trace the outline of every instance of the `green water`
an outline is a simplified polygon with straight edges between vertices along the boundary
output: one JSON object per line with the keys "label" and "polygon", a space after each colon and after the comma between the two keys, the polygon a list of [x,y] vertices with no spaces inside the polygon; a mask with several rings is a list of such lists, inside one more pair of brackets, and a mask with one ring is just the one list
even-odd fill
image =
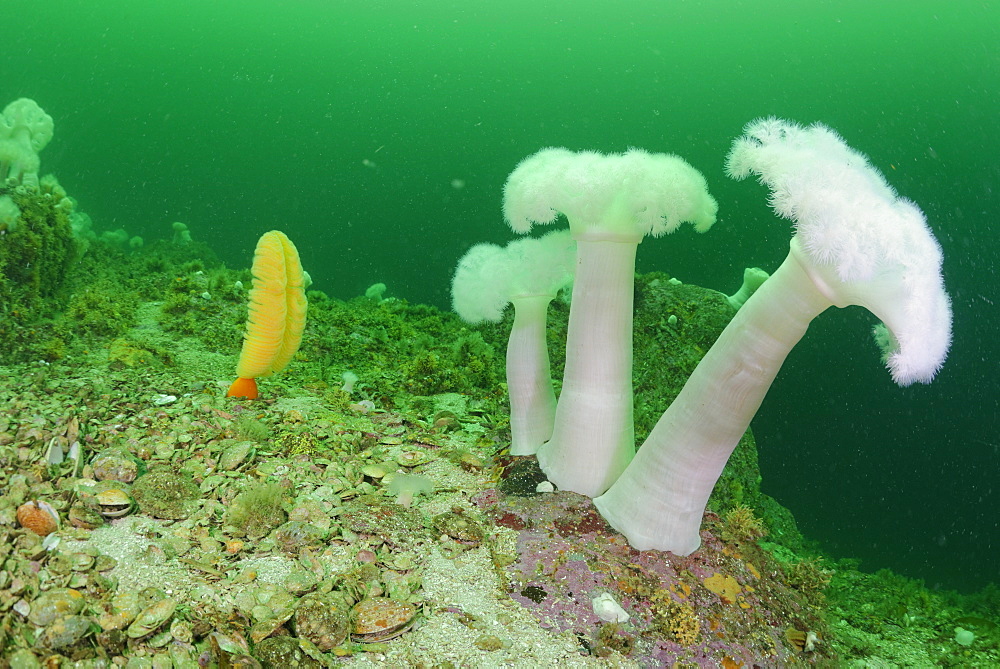
{"label": "green water", "polygon": [[685,228],[670,238],[645,241],[639,252],[639,270],[665,270],[687,281],[730,291],[747,264],[774,270],[787,250],[788,225],[770,216],[761,187],[726,180],[721,166],[730,143],[749,119],[772,114],[803,122],[824,121],[870,157],[898,190],[922,205],[945,251],[947,284],[955,303],[955,342],[950,360],[934,385],[904,390],[893,387],[867,334],[872,318],[859,310],[824,314],[791,356],[755,422],[767,490],[791,507],[803,528],[835,553],[963,590],[998,580],[997,363],[995,277],[998,166],[997,111],[1000,107],[1000,5],[991,2],[715,1],[547,2],[347,2],[230,0],[157,2],[53,0],[22,11],[5,35],[0,100],[31,96],[56,120],[55,138],[42,154],[42,172],[54,172],[100,231],[122,227],[149,240],[171,236],[170,223],[182,220],[232,266],[248,265],[257,236],[276,227],[295,240],[316,287],[338,297],[353,296],[381,280],[392,295],[447,307],[449,277],[458,258],[472,243],[512,238],[499,213],[503,179],[521,158],[546,145],[617,152],[631,146],[679,153],[704,173],[721,206],[718,224],[702,237]]}

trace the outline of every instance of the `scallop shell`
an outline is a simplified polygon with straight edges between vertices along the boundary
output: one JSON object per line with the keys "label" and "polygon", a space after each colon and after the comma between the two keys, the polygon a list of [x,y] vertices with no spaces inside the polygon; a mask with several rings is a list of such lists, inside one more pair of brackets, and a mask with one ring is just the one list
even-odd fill
{"label": "scallop shell", "polygon": [[81,572],[89,570],[95,564],[96,560],[94,556],[79,552],[71,554],[71,567],[73,571]]}
{"label": "scallop shell", "polygon": [[409,468],[415,467],[429,462],[431,458],[426,452],[418,450],[410,450],[408,451],[403,451],[397,456],[396,461],[399,465]]}
{"label": "scallop shell", "polygon": [[323,652],[328,651],[344,642],[347,638],[350,631],[350,622],[349,613],[346,608],[329,596],[307,596],[301,600],[299,605],[294,614],[294,624],[297,636],[308,640]]}
{"label": "scallop shell", "polygon": [[276,633],[287,622],[291,619],[295,612],[294,608],[289,608],[284,611],[266,618],[260,620],[254,623],[250,630],[249,637],[254,644],[258,644],[265,639]]}
{"label": "scallop shell", "polygon": [[287,553],[296,554],[301,550],[309,546],[319,544],[325,536],[325,532],[312,524],[300,521],[288,521],[274,530],[272,537],[279,548]]}
{"label": "scallop shell", "polygon": [[101,572],[113,570],[118,565],[118,561],[113,557],[103,554],[101,554],[96,557],[94,567],[96,571]]}
{"label": "scallop shell", "polygon": [[440,532],[465,545],[476,546],[482,541],[484,533],[481,527],[472,519],[463,513],[455,511],[450,511],[435,516],[432,521],[435,528]]}
{"label": "scallop shell", "polygon": [[389,472],[385,465],[377,464],[366,464],[361,469],[361,473],[367,477],[376,480],[380,479],[387,475]]}
{"label": "scallop shell", "polygon": [[101,515],[107,518],[117,518],[125,516],[133,510],[133,501],[130,495],[122,489],[116,488],[111,488],[97,493],[96,497],[99,507]]}
{"label": "scallop shell", "polygon": [[121,630],[130,625],[141,611],[138,594],[135,592],[128,591],[114,595],[111,611],[103,614],[98,618],[98,623],[104,631]]}
{"label": "scallop shell", "polygon": [[181,643],[190,643],[194,637],[193,628],[190,622],[185,620],[175,619],[171,624],[170,629],[170,633],[173,639]]}
{"label": "scallop shell", "polygon": [[78,615],[66,615],[56,620],[46,629],[40,643],[53,650],[59,650],[71,647],[81,640],[95,631],[95,627],[90,618]]}
{"label": "scallop shell", "polygon": [[320,669],[328,665],[323,655],[307,640],[286,636],[279,636],[266,639],[254,646],[254,657],[261,661],[264,666],[271,667],[296,667],[302,669]]}
{"label": "scallop shell", "polygon": [[93,471],[94,478],[98,480],[109,480],[130,483],[136,479],[140,472],[140,463],[129,454],[119,449],[109,449],[98,454],[91,464]]}
{"label": "scallop shell", "polygon": [[256,448],[254,442],[250,441],[240,441],[231,445],[224,449],[219,458],[219,469],[225,471],[232,471],[237,469],[253,458],[256,454]]}
{"label": "scallop shell", "polygon": [[473,453],[467,452],[463,452],[457,456],[457,463],[464,469],[468,471],[478,471],[484,468],[487,463],[483,458]]}
{"label": "scallop shell", "polygon": [[47,536],[59,528],[59,515],[51,505],[43,501],[33,500],[19,506],[16,513],[19,524],[40,536]]}
{"label": "scallop shell", "polygon": [[166,598],[158,601],[141,612],[127,630],[127,635],[131,638],[138,638],[146,636],[154,632],[172,617],[176,609],[177,603],[172,599]]}
{"label": "scallop shell", "polygon": [[53,574],[62,575],[68,574],[72,569],[72,558],[68,554],[59,552],[52,555],[49,559],[47,565],[48,571]]}
{"label": "scallop shell", "polygon": [[379,642],[394,638],[409,630],[415,622],[417,617],[417,609],[413,604],[395,601],[384,597],[374,597],[363,600],[352,608],[352,617],[355,622],[351,638],[355,641],[365,643]]}
{"label": "scallop shell", "polygon": [[66,588],[55,588],[44,593],[31,604],[31,609],[28,615],[30,622],[41,627],[46,627],[58,618],[67,615],[75,615],[81,611],[86,601],[82,593],[74,589]]}
{"label": "scallop shell", "polygon": [[79,502],[70,507],[68,514],[68,521],[75,527],[92,530],[105,525],[105,520],[99,511]]}

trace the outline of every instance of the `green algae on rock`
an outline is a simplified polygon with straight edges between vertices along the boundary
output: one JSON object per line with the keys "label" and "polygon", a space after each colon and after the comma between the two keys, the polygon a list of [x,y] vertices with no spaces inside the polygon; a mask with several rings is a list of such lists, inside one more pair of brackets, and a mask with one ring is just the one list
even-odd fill
{"label": "green algae on rock", "polygon": [[286,520],[287,516],[283,508],[284,488],[278,484],[261,482],[255,484],[238,494],[233,500],[227,512],[226,519],[227,524],[251,539],[258,539],[263,537]]}
{"label": "green algae on rock", "polygon": [[189,476],[166,469],[158,469],[150,472],[138,478],[132,488],[132,495],[142,512],[155,518],[178,520],[186,518],[195,511],[201,493]]}

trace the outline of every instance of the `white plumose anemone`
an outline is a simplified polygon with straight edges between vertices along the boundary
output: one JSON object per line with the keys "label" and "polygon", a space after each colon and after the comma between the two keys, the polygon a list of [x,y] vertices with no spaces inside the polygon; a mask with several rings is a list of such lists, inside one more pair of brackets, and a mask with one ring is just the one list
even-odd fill
{"label": "white plumose anemone", "polygon": [[899,197],[862,155],[848,147],[836,133],[821,124],[806,128],[780,119],[762,119],[749,124],[730,152],[726,170],[738,180],[754,173],[771,189],[770,203],[778,214],[794,221],[795,229],[787,259],[740,309],[651,432],[630,466],[606,493],[594,501],[601,514],[638,549],[661,549],[687,556],[700,546],[699,530],[705,504],[732,451],[747,428],[790,349],[802,338],[811,320],[831,306],[863,305],[885,324],[876,331],[893,379],[900,385],[931,381],[945,360],[951,339],[951,312],[941,273],[942,254],[917,205]]}
{"label": "white plumose anemone", "polygon": [[605,155],[594,152],[575,153],[563,148],[546,148],[524,159],[509,176],[504,188],[504,215],[514,232],[526,233],[536,224],[553,223],[563,214],[577,243],[576,271],[567,334],[565,371],[551,438],[537,451],[538,460],[547,477],[560,488],[591,496],[603,493],[624,470],[634,454],[632,375],[632,330],[635,253],[644,236],[672,233],[685,222],[692,222],[697,232],[705,232],[715,221],[717,206],[701,173],[677,156],[632,149],[623,154]]}

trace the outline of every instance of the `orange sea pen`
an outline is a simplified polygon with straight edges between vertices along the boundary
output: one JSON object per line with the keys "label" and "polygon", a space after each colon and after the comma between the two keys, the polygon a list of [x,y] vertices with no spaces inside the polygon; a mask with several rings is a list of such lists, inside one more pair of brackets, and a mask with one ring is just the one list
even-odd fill
{"label": "orange sea pen", "polygon": [[255,379],[283,370],[299,347],[305,322],[307,307],[305,292],[304,275],[297,250],[285,234],[279,231],[271,231],[264,234],[257,243],[252,269],[253,283],[249,298],[247,327],[236,372],[238,377],[228,390],[227,395],[252,399],[259,396]]}

